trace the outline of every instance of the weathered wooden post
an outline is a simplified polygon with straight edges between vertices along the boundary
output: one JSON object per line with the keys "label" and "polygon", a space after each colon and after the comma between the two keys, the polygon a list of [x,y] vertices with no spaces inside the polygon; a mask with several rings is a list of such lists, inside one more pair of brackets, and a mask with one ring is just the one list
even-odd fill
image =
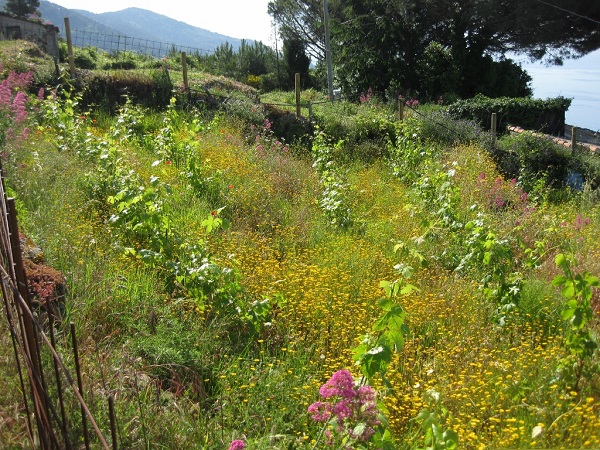
{"label": "weathered wooden post", "polygon": [[186,52],[182,52],[181,54],[182,68],[183,74],[184,92],[189,93],[188,75],[187,66],[187,61]]}
{"label": "weathered wooden post", "polygon": [[497,130],[497,113],[492,113],[491,116],[491,129],[492,143],[495,143]]}
{"label": "weathered wooden post", "polygon": [[309,99],[308,104],[308,114],[309,120],[312,120],[312,115],[313,117],[312,110],[312,103]]}
{"label": "weathered wooden post", "polygon": [[72,37],[71,36],[70,22],[68,17],[64,17],[65,28],[65,32],[67,41],[68,51],[68,59],[71,77],[73,77],[75,73],[75,69],[73,51]]}
{"label": "weathered wooden post", "polygon": [[571,144],[571,148],[572,154],[576,151],[577,139],[577,129],[574,125],[574,127],[572,127]]}
{"label": "weathered wooden post", "polygon": [[295,76],[295,84],[296,104],[296,117],[299,118],[301,117],[300,95],[300,73],[296,73]]}
{"label": "weathered wooden post", "polygon": [[38,427],[39,443],[42,450],[50,449],[50,437],[52,429],[49,419],[49,410],[44,391],[44,377],[36,331],[31,313],[32,305],[29,294],[26,274],[20,246],[18,221],[14,198],[6,198],[8,228],[13,267],[17,289],[13,295],[21,297],[23,305],[17,299],[19,320],[25,351],[25,364],[29,376],[36,421]]}
{"label": "weathered wooden post", "polygon": [[112,450],[118,450],[117,430],[116,427],[116,417],[114,403],[114,395],[110,394],[108,398],[109,410],[109,416],[111,432],[112,446]]}

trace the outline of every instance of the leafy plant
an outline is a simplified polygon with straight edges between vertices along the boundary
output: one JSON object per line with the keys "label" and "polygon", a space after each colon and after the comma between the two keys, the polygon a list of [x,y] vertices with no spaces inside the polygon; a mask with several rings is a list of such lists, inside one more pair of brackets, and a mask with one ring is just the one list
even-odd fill
{"label": "leafy plant", "polygon": [[594,356],[598,349],[598,343],[592,330],[591,325],[594,314],[591,304],[592,289],[600,286],[600,280],[586,271],[581,274],[573,272],[574,258],[561,253],[556,256],[555,263],[563,271],[563,275],[559,275],[554,278],[552,284],[562,288],[562,294],[566,301],[563,306],[561,316],[568,326],[565,345],[569,353],[563,360],[560,375],[575,391],[579,390],[582,377],[588,378],[599,371],[600,367]]}
{"label": "leafy plant", "polygon": [[432,389],[427,391],[425,401],[432,405],[428,408],[423,408],[414,420],[421,425],[424,436],[424,447],[419,447],[418,450],[454,450],[458,449],[459,437],[455,431],[444,426],[445,421],[451,419],[451,413],[440,403],[440,394],[436,391]]}
{"label": "leafy plant", "polygon": [[342,146],[344,142],[339,140],[333,147],[327,140],[326,135],[322,132],[318,131],[312,146],[313,164],[320,176],[320,182],[323,188],[322,194],[319,203],[331,225],[344,229],[349,227],[353,224],[345,192],[349,188],[340,170],[336,166],[333,156],[334,152]]}
{"label": "leafy plant", "polygon": [[371,333],[363,334],[361,344],[353,349],[353,357],[366,380],[371,380],[379,374],[390,389],[392,384],[384,377],[394,352],[399,352],[403,348],[405,336],[408,332],[408,328],[405,322],[406,314],[403,308],[393,300],[399,295],[407,295],[417,289],[414,285],[405,282],[402,277],[392,282],[383,281],[379,284],[387,295],[379,300],[379,306],[384,312],[373,324]]}

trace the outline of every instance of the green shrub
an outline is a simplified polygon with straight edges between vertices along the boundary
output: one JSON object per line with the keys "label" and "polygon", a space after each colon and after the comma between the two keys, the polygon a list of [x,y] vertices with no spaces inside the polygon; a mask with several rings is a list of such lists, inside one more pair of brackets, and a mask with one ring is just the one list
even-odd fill
{"label": "green shrub", "polygon": [[488,143],[488,148],[502,172],[509,178],[518,178],[525,192],[531,192],[544,187],[563,188],[567,183],[568,176],[574,165],[574,160],[570,150],[547,139],[527,133],[512,135],[507,135],[497,140],[494,144]]}
{"label": "green shrub", "polygon": [[478,95],[471,99],[457,101],[448,107],[448,111],[454,118],[473,120],[485,128],[489,128],[492,113],[496,113],[498,130],[503,132],[509,124],[521,126],[521,127],[555,135],[564,135],[565,113],[571,103],[571,99],[560,97],[544,100],[525,97],[517,98],[502,97],[493,99],[482,95]]}
{"label": "green shrub", "polygon": [[92,70],[97,68],[98,60],[98,52],[94,48],[88,47],[83,48],[74,48],[74,63],[77,68]]}
{"label": "green shrub", "polygon": [[319,112],[315,114],[315,120],[324,132],[335,141],[344,140],[346,144],[352,146],[360,143],[369,142],[384,143],[395,138],[397,116],[385,107],[379,104],[365,104],[361,105],[344,102],[328,104]]}
{"label": "green shrub", "polygon": [[80,81],[80,87],[83,91],[81,102],[85,105],[95,105],[114,113],[117,108],[125,103],[126,98],[130,98],[133,103],[152,108],[165,108],[172,94],[172,84],[167,73],[163,72],[153,73],[149,75],[124,71],[116,71],[118,72],[89,74],[82,77]]}
{"label": "green shrub", "polygon": [[475,121],[464,119],[457,119],[442,111],[435,111],[433,112],[424,114],[415,118],[419,122],[421,137],[428,141],[441,145],[454,145],[467,143],[480,140],[487,135]]}

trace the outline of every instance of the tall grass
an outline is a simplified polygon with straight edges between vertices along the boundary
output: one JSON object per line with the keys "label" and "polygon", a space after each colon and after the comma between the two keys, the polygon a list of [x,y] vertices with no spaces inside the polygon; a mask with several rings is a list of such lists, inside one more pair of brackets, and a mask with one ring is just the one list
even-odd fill
{"label": "tall grass", "polygon": [[[288,148],[266,129],[256,128],[251,141],[236,118],[218,114],[212,117],[174,108],[159,115],[125,108],[114,118],[69,108],[68,102],[49,99],[61,112],[54,116],[31,116],[40,131],[21,141],[7,142],[3,161],[10,187],[18,198],[22,226],[41,246],[49,262],[67,275],[69,286],[66,312],[78,326],[87,399],[107,430],[102,401],[109,392],[116,395],[120,445],[124,448],[226,448],[233,439],[243,439],[251,449],[314,448],[321,430],[306,411],[319,398],[318,389],[335,372],[346,367],[358,376],[351,351],[372,327],[383,280],[394,280],[412,268],[411,282],[420,289],[398,299],[406,311],[410,331],[402,351],[394,355],[386,376],[393,390],[377,385],[398,448],[420,448],[426,439],[415,419],[422,408],[438,409],[444,426],[458,433],[461,448],[592,448],[600,445],[598,372],[594,372],[574,389],[559,371],[567,352],[565,324],[560,314],[564,300],[550,282],[559,273],[553,262],[555,254],[568,251],[580,263],[575,270],[599,273],[597,236],[600,216],[592,195],[566,190],[561,202],[536,201],[523,195],[530,185],[505,179],[490,154],[471,137],[452,139],[429,132],[432,122],[395,122],[388,111],[379,115],[374,105],[346,106],[355,111],[352,119],[339,112],[338,125],[355,131],[345,143],[325,117],[334,151],[330,160],[345,183],[337,185],[353,220],[344,228],[332,223],[320,199],[330,185],[311,158],[311,149]],[[12,446],[21,442],[25,425],[17,395],[2,399],[2,442]],[[2,364],[1,379],[17,390],[11,364]],[[348,123],[360,116],[382,119],[362,128]],[[2,359],[12,358],[3,333]],[[143,192],[145,203],[132,201],[131,192]],[[597,316],[591,331],[597,339]],[[441,403],[432,404],[433,390]],[[532,172],[525,181],[536,184]],[[365,137],[371,146],[360,148]]]}

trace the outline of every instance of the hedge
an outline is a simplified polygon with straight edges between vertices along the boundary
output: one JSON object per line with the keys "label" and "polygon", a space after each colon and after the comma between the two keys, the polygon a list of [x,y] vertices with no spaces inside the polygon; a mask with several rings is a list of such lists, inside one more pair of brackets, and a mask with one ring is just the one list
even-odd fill
{"label": "hedge", "polygon": [[526,97],[516,98],[503,97],[497,98],[490,98],[482,95],[478,95],[472,99],[460,100],[448,106],[448,113],[453,117],[459,119],[466,119],[475,121],[488,130],[491,125],[491,113],[497,113],[497,127],[498,132],[504,132],[509,124],[519,126],[526,129],[539,131],[543,133],[560,136],[564,136],[565,120],[565,113],[573,99],[561,97],[551,98],[545,100]]}

